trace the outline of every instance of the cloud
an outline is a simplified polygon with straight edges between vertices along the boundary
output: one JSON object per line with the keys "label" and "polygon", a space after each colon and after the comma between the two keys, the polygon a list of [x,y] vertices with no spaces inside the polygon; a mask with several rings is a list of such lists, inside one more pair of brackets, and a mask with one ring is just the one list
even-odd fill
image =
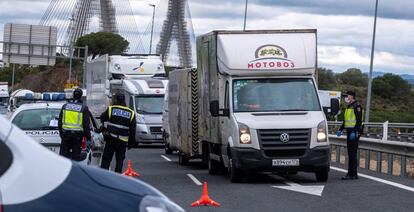
{"label": "cloud", "polygon": [[[249,0],[249,5],[257,5],[269,7],[283,7],[287,8],[291,11],[331,15],[354,15],[373,16],[374,14],[375,0]],[[414,20],[414,14],[411,8],[414,8],[414,2],[409,0],[379,0],[378,13],[379,16],[384,18],[399,19],[405,19]],[[245,0],[227,0],[226,2],[234,3],[239,5],[244,4]],[[209,0],[208,3],[215,5],[222,4],[223,0]],[[192,2],[200,3],[204,3],[207,1],[201,0],[192,0]]]}
{"label": "cloud", "polygon": [[[319,45],[318,48],[318,55],[319,63],[321,67],[341,67],[344,71],[351,67],[355,68],[359,68],[367,73],[369,71],[370,61],[370,53],[364,53],[370,51],[366,49],[361,50],[354,47],[346,46],[339,46]],[[404,74],[412,74],[414,65],[414,57],[403,55],[394,54],[387,52],[377,51],[379,52],[375,52],[374,63],[374,67],[373,69],[377,71],[384,70],[392,71],[393,73]]]}
{"label": "cloud", "polygon": [[[247,25],[248,29],[316,28],[318,32],[319,53],[320,65],[325,66],[339,72],[351,67],[358,67],[364,70],[368,71],[372,32],[374,6],[375,0],[255,0],[249,0],[248,17]],[[414,73],[414,16],[412,12],[414,1],[400,0],[379,0],[379,13],[376,48],[375,69],[398,73]],[[194,31],[197,36],[218,29],[239,30],[243,28],[244,0],[189,0]],[[0,16],[0,23],[13,22],[37,24],[51,1],[49,0],[0,0],[1,11]],[[147,44],[149,40],[149,33],[152,9],[148,4],[157,4],[156,29],[161,28],[167,8],[167,0],[132,0],[131,5],[140,33],[146,32],[143,42]],[[0,40],[3,35],[3,27],[0,25]],[[158,41],[155,34],[154,46]],[[75,1],[73,0],[60,0],[64,1]],[[122,11],[127,15],[128,11]]]}

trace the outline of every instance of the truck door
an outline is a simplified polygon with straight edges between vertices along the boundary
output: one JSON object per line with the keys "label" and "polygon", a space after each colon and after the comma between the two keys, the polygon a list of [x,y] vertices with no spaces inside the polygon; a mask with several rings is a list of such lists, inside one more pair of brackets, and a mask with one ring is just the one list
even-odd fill
{"label": "truck door", "polygon": [[[226,155],[226,151],[228,143],[228,139],[232,134],[232,129],[230,121],[230,117],[222,116],[220,118],[220,126],[221,130],[221,135],[222,153]],[[221,96],[221,100],[224,104],[220,108],[229,109],[230,107],[230,89],[229,80],[224,80],[226,81],[222,83],[225,84],[223,94],[219,96]]]}
{"label": "truck door", "polygon": [[[207,82],[209,86],[208,85],[209,100],[207,104],[208,106],[210,101],[219,100],[220,102],[219,95],[219,76],[217,67],[216,52],[215,47],[216,49],[216,44],[211,39],[210,41],[205,44],[207,44],[208,54],[208,58],[207,62],[208,66],[207,69],[209,74],[207,74],[208,76],[208,80]],[[210,141],[213,143],[220,143],[220,133],[219,118],[217,117],[211,117],[211,114],[210,117]],[[210,108],[208,108],[209,112]]]}

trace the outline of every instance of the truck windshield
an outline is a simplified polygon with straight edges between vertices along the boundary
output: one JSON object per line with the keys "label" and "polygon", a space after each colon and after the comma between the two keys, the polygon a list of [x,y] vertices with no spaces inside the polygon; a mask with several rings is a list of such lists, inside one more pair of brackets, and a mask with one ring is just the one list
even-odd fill
{"label": "truck windshield", "polygon": [[7,97],[0,97],[0,106],[7,106],[9,98]]}
{"label": "truck windshield", "polygon": [[234,112],[261,112],[284,111],[320,111],[320,105],[314,84],[312,79],[298,78],[299,79],[286,78],[284,79],[246,79],[233,81],[233,100]]}
{"label": "truck windshield", "polygon": [[163,110],[164,100],[164,96],[138,96],[136,97],[135,98],[135,103],[136,111],[141,114],[162,114]]}
{"label": "truck windshield", "polygon": [[15,117],[12,121],[13,125],[14,124],[22,130],[56,130],[58,129],[57,122],[58,116],[59,118],[60,109],[34,109],[32,110],[28,110],[22,111],[18,114]]}

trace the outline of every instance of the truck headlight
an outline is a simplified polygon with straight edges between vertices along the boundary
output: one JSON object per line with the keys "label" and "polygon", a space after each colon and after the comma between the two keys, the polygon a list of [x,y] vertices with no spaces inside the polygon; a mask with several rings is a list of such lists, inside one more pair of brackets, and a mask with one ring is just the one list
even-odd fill
{"label": "truck headlight", "polygon": [[317,129],[317,142],[327,142],[327,132],[326,123],[327,122],[323,121],[319,123]]}
{"label": "truck headlight", "polygon": [[249,127],[244,124],[240,123],[239,124],[239,131],[240,143],[243,144],[251,144],[251,139]]}
{"label": "truck headlight", "polygon": [[136,123],[139,124],[145,124],[144,116],[143,116],[136,114]]}
{"label": "truck headlight", "polygon": [[139,207],[139,211],[142,212],[184,212],[184,211],[181,207],[169,200],[165,198],[152,196],[145,196],[141,202]]}

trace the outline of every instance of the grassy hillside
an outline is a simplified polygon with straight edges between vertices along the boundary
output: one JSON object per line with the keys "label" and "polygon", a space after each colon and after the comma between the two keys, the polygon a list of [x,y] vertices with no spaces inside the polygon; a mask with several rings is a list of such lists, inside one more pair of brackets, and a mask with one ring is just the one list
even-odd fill
{"label": "grassy hillside", "polygon": [[[399,76],[390,74],[384,74],[386,75],[374,78],[373,83],[371,108],[370,117],[370,122],[384,122],[386,121],[395,122],[414,123],[414,93],[410,84]],[[335,90],[344,92],[348,90],[356,91],[358,100],[365,108],[366,102],[368,77],[358,69],[349,69],[345,72],[340,74],[334,74],[331,70],[320,68],[318,73],[319,89],[326,90]]]}

